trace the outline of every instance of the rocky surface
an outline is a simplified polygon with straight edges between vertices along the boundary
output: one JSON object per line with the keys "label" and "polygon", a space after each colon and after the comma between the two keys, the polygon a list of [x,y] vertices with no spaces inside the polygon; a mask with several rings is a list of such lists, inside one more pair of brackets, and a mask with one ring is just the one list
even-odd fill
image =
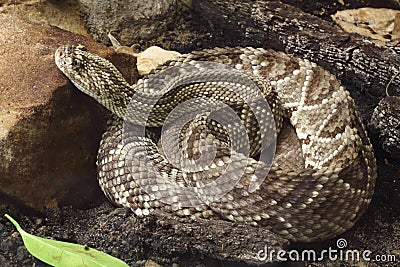
{"label": "rocky surface", "polygon": [[85,26],[85,22],[84,17],[86,16],[84,12],[84,5],[78,1],[74,0],[58,1],[37,0],[19,1],[9,0],[0,1],[0,13],[8,13],[13,14],[21,18],[29,19],[30,21],[42,24],[55,26],[72,32],[86,36],[90,36]]}
{"label": "rocky surface", "polygon": [[87,22],[87,27],[89,31],[96,40],[106,44],[110,44],[107,34],[111,32],[122,44],[126,44],[139,43],[147,47],[149,42],[153,43],[157,39],[168,31],[172,31],[175,27],[185,23],[182,17],[183,11],[188,8],[181,1],[167,0],[162,1],[154,0],[150,1],[132,0],[114,0],[110,1],[98,0],[86,2],[88,15]]}

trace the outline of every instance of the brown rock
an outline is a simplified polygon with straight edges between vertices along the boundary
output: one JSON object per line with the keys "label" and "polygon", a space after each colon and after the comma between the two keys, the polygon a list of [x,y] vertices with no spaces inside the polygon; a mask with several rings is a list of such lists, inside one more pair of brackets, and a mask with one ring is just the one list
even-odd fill
{"label": "brown rock", "polygon": [[[64,44],[82,44],[95,53],[110,58],[115,54],[112,50],[85,37],[67,32],[54,27],[43,26],[22,20],[12,15],[0,14],[0,95],[0,199],[16,206],[20,204],[40,210],[46,206],[67,205],[83,208],[91,207],[102,199],[102,194],[97,184],[95,165],[95,158],[105,123],[104,109],[96,102],[74,88],[67,78],[59,71],[54,62],[54,53],[57,47]],[[129,64],[135,64],[132,60],[126,60]],[[124,71],[135,69],[129,66]]]}

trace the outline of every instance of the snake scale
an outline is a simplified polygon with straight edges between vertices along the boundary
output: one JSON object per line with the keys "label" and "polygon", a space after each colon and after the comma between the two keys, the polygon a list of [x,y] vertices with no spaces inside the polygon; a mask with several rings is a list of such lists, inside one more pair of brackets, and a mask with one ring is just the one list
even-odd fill
{"label": "snake scale", "polygon": [[[77,88],[95,99],[116,115],[112,120],[102,139],[97,159],[99,184],[107,197],[116,204],[130,208],[137,216],[146,216],[157,208],[184,218],[220,218],[267,228],[286,239],[293,241],[309,242],[328,239],[346,231],[362,216],[372,198],[376,176],[376,162],[368,136],[352,98],[336,77],[313,62],[280,52],[258,48],[217,48],[198,51],[183,55],[164,64],[132,85],[128,84],[119,72],[109,61],[89,52],[82,46],[61,46],[55,53],[56,64]],[[135,130],[125,131],[126,126],[138,124],[150,103],[148,99],[155,99],[151,111],[145,119],[148,127],[161,127],[170,112],[179,104],[196,97],[207,98],[210,103],[219,100],[232,107],[241,120],[249,137],[250,157],[228,149],[232,143],[221,125],[204,116],[200,116],[177,127],[172,126],[166,130],[165,144],[172,152],[168,158],[164,148],[156,137]],[[275,157],[270,165],[259,159],[261,139],[270,128],[257,126],[253,119],[257,116],[272,125],[278,135]],[[246,97],[248,84],[245,77],[256,85],[270,106],[274,122],[268,121],[267,110],[251,111],[246,103],[235,92]],[[149,82],[152,77],[171,67],[181,67],[186,65],[196,70],[191,72],[178,71],[177,77],[185,82],[178,82],[167,88],[152,88]],[[269,171],[267,177],[252,190],[249,186],[259,178],[256,173],[256,169]],[[209,62],[221,64],[231,69],[206,69],[198,62]],[[207,160],[208,166],[189,165],[202,156]],[[197,81],[189,76],[194,74],[211,82]],[[232,179],[238,179],[231,188],[225,189]],[[240,166],[245,168],[240,175],[234,174]],[[207,190],[210,198],[198,197]],[[224,177],[207,187],[208,182]],[[234,132],[239,125],[228,126]],[[174,74],[167,74],[168,78],[174,80]],[[177,140],[179,145],[167,145]],[[184,112],[174,116],[179,118]]]}

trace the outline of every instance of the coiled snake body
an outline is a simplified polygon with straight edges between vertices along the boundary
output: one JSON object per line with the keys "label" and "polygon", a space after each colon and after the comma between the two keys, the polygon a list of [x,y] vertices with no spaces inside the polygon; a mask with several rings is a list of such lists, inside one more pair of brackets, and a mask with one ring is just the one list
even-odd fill
{"label": "coiled snake body", "polygon": [[[137,216],[144,216],[157,208],[184,217],[216,217],[266,227],[289,240],[309,242],[333,237],[352,227],[366,209],[372,198],[376,175],[376,163],[371,145],[353,100],[334,76],[312,62],[276,51],[251,48],[218,48],[193,52],[166,63],[134,85],[129,85],[110,62],[89,52],[81,46],[62,46],[56,52],[56,62],[61,71],[81,90],[94,98],[119,117],[113,120],[103,137],[98,154],[98,173],[100,186],[110,200],[118,204],[130,208]],[[166,147],[138,130],[125,131],[128,126],[138,124],[145,118],[146,126],[160,127],[173,108],[191,98],[207,98],[210,103],[218,100],[228,105],[239,115],[249,138],[250,156],[229,150],[232,140],[223,132],[227,129],[236,132],[238,124],[223,126],[204,116],[200,116],[175,128],[171,125],[164,140],[170,155],[166,155]],[[184,82],[172,82],[170,88],[152,88],[157,82],[149,83],[152,77],[171,67],[187,66],[196,70],[192,72],[178,70],[176,75]],[[270,105],[272,113],[264,109],[251,109],[239,96],[247,96],[249,83],[254,83]],[[275,157],[271,165],[256,157],[265,146],[270,146],[274,142],[270,140],[263,146],[261,139],[269,135],[272,128],[279,132]],[[233,69],[208,69],[198,62],[209,62],[222,64]],[[208,162],[205,166],[190,164],[202,157]],[[161,77],[161,83],[168,78],[174,81],[174,71]],[[269,170],[268,177],[261,177],[256,170]],[[271,126],[256,126],[255,117]],[[194,74],[204,80],[198,81],[186,76]],[[172,120],[179,118],[185,113],[185,108],[183,113],[173,116]],[[146,109],[151,103],[151,111],[145,116]],[[251,190],[251,184],[256,181],[261,181]],[[201,101],[192,105],[205,106]],[[177,146],[171,145],[175,140],[179,141]],[[235,173],[240,169],[244,170],[239,174]],[[270,121],[271,115],[276,124]]]}

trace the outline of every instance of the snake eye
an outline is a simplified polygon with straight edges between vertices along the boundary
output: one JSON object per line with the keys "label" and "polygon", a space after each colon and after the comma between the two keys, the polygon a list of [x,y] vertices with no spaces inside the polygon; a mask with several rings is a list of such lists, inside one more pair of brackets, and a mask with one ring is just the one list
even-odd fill
{"label": "snake eye", "polygon": [[81,61],[75,58],[74,58],[72,62],[73,66],[79,67],[81,65]]}

